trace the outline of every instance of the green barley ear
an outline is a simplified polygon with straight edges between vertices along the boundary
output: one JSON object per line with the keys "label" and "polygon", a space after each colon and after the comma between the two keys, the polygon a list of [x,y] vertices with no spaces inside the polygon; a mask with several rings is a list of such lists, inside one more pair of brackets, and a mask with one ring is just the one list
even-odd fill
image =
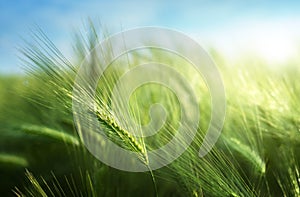
{"label": "green barley ear", "polygon": [[239,140],[235,138],[231,137],[227,139],[228,138],[224,137],[222,138],[225,139],[226,144],[230,150],[234,150],[235,151],[250,163],[258,173],[258,174],[263,175],[265,174],[266,170],[266,164],[257,152],[256,152],[248,146],[244,144]]}
{"label": "green barley ear", "polygon": [[62,142],[76,146],[79,146],[80,144],[79,140],[74,136],[65,132],[56,130],[48,127],[30,124],[24,124],[20,126],[20,129],[24,132],[28,133],[29,134],[35,134],[35,135],[48,137],[57,140],[62,141]]}
{"label": "green barley ear", "polygon": [[152,170],[149,166],[149,164],[147,152],[146,147],[142,140],[139,140],[134,137],[130,132],[123,128],[121,126],[113,116],[110,112],[106,112],[98,108],[94,112],[100,124],[101,125],[102,125],[104,130],[109,138],[114,142],[115,142],[120,146],[126,149],[136,152],[141,162],[145,164],[149,170],[155,193],[156,197],[158,194],[157,188],[156,184],[156,181]]}
{"label": "green barley ear", "polygon": [[12,166],[10,165],[24,167],[28,167],[29,164],[26,158],[19,156],[11,154],[4,153],[0,153],[0,165],[7,165]]}
{"label": "green barley ear", "polygon": [[146,164],[148,163],[146,155],[146,151],[144,146],[138,142],[136,138],[128,131],[120,126],[120,125],[113,117],[113,116],[99,109],[95,111],[95,113],[99,122],[103,125],[110,131],[109,133],[110,135],[114,134],[123,141],[123,143],[128,145],[130,149],[132,149],[137,152],[141,153],[145,158],[146,160],[144,161]]}

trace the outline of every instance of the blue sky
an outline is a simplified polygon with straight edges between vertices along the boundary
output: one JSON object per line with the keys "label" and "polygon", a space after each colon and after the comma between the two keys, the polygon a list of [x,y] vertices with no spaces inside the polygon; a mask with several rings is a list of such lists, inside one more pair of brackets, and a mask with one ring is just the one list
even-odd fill
{"label": "blue sky", "polygon": [[[300,1],[292,1],[248,0],[242,1],[238,0],[222,1],[218,0],[182,1],[161,1],[157,0],[151,1],[88,1],[70,0],[62,1],[56,0],[52,1],[34,0],[23,1],[19,0],[1,0],[0,6],[0,73],[21,73],[20,62],[17,57],[18,52],[15,48],[23,46],[22,37],[30,41],[29,33],[36,25],[40,26],[49,37],[67,56],[71,54],[72,35],[74,30],[82,28],[85,21],[89,17],[95,21],[99,21],[112,32],[117,32],[124,29],[142,26],[162,26],[179,30],[186,33],[205,45],[212,45],[219,49],[229,56],[234,54],[243,47],[246,51],[251,50],[275,60],[279,55],[283,59],[298,53],[297,48],[300,44],[297,45],[300,34]],[[282,48],[277,51],[273,48]]]}

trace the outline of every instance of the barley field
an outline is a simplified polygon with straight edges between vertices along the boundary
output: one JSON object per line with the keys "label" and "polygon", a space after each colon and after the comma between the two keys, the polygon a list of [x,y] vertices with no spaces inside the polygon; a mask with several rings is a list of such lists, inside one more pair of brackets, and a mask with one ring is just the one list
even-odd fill
{"label": "barley field", "polygon": [[[91,25],[87,37],[77,33],[72,44],[74,49],[73,59],[68,61],[41,30],[34,35],[36,43],[29,43],[19,51],[26,74],[18,75],[0,75],[0,196],[215,196],[300,196],[300,86],[299,82],[300,70],[300,59],[288,60],[280,66],[274,67],[263,60],[251,55],[238,61],[231,61],[212,47],[208,52],[215,62],[223,79],[226,96],[226,115],[221,135],[212,150],[203,157],[197,156],[211,116],[210,94],[204,80],[189,68],[182,59],[160,54],[157,50],[151,50],[151,58],[161,62],[171,64],[184,76],[188,78],[200,105],[187,103],[188,112],[198,107],[201,114],[196,136],[181,156],[166,166],[152,171],[147,158],[147,152],[155,149],[169,142],[179,126],[181,114],[180,106],[174,93],[157,84],[147,84],[136,90],[127,103],[121,97],[113,109],[111,102],[111,92],[116,81],[121,75],[140,61],[145,60],[149,57],[133,53],[129,61],[121,58],[108,68],[99,80],[95,95],[96,107],[90,112],[98,121],[96,126],[102,129],[110,140],[124,149],[132,151],[142,164],[149,167],[149,172],[127,172],[113,168],[95,158],[87,149],[82,141],[78,126],[73,116],[72,105],[74,81],[80,65],[87,52],[91,50],[105,36]],[[157,134],[146,138],[134,136],[132,132],[142,133],[142,128],[133,123],[132,119],[140,125],[146,125],[150,120],[149,112],[151,105],[160,102],[167,112],[164,123]],[[161,112],[153,112],[154,121],[159,124]],[[101,144],[101,136],[94,136],[95,142]],[[196,129],[186,124],[186,130]],[[125,110],[125,105],[129,105],[129,110]],[[107,157],[113,156],[107,151]],[[85,102],[80,99],[76,102]],[[182,144],[177,144],[179,149]]]}

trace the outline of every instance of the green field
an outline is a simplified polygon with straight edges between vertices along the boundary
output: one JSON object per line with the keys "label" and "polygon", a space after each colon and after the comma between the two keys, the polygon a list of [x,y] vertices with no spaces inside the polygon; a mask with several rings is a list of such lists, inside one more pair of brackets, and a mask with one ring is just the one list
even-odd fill
{"label": "green field", "polygon": [[[27,69],[27,75],[4,75],[0,77],[0,196],[246,196],[300,196],[300,86],[299,82],[300,70],[300,60],[291,60],[280,66],[275,67],[256,57],[249,56],[233,62],[214,50],[209,50],[219,69],[224,81],[227,102],[225,123],[220,137],[212,151],[202,158],[197,155],[209,123],[211,112],[210,95],[204,81],[179,58],[159,54],[159,51],[152,50],[152,59],[171,64],[190,81],[200,105],[189,104],[191,109],[198,106],[201,113],[197,136],[185,152],[177,159],[166,167],[148,172],[125,172],[110,167],[97,160],[87,150],[80,139],[75,126],[72,111],[72,89],[77,69],[86,53],[98,43],[101,37],[92,27],[89,35],[86,39],[78,35],[74,41],[74,57],[71,63],[65,59],[42,33],[36,35],[37,42],[23,49],[23,62]],[[129,101],[130,110],[121,117],[111,109],[111,90],[117,78],[134,66],[126,64],[126,59],[121,59],[104,72],[104,77],[99,80],[96,97],[98,111],[94,112],[99,121],[99,125],[110,139],[123,148],[133,151],[143,164],[147,165],[147,151],[155,149],[168,142],[174,134],[180,120],[180,108],[176,95],[156,84],[149,84],[137,90]],[[126,124],[132,118],[143,126],[150,121],[149,113],[150,105],[159,102],[170,112],[166,118],[166,124],[161,127],[156,135],[144,139],[132,136],[128,131],[134,130],[140,132],[134,125]],[[136,63],[148,59],[133,53],[131,63]],[[118,106],[122,111],[122,97]]]}

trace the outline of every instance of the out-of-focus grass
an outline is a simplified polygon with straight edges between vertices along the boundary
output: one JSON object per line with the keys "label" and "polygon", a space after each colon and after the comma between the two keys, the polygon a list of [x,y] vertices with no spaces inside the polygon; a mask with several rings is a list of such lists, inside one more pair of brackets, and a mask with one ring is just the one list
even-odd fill
{"label": "out-of-focus grass", "polygon": [[[221,137],[212,151],[202,159],[197,156],[210,115],[210,97],[204,82],[193,74],[192,70],[184,69],[182,60],[161,55],[154,50],[152,57],[167,64],[171,63],[188,78],[197,91],[201,112],[199,133],[192,144],[183,155],[167,167],[154,171],[154,176],[159,196],[299,196],[300,178],[299,172],[300,150],[300,86],[298,82],[300,62],[290,62],[282,68],[269,68],[264,61],[246,60],[229,64],[220,54],[211,51],[224,79],[227,102],[227,114]],[[0,126],[0,147],[2,158],[0,154],[0,189],[4,195],[13,195],[12,189],[16,186],[15,192],[34,196],[38,195],[97,196],[154,196],[155,192],[150,174],[122,172],[106,166],[89,154],[80,142],[74,126],[72,114],[72,86],[78,63],[88,50],[98,43],[98,36],[93,28],[89,37],[84,41],[78,35],[76,43],[76,54],[78,61],[72,64],[61,58],[61,54],[48,50],[53,48],[48,41],[43,45],[50,54],[31,46],[25,53],[32,69],[30,76],[0,76]],[[149,120],[149,103],[161,102],[171,112],[166,119],[167,123],[154,138],[143,141],[148,150],[154,149],[169,141],[174,127],[178,126],[179,113],[177,101],[172,94],[152,84],[134,92],[134,99],[130,101],[132,114],[139,114],[141,123],[146,124]],[[106,71],[104,81],[100,80],[96,98],[100,108],[109,107],[109,88],[124,71],[119,65],[123,62],[117,62]],[[42,34],[39,41],[46,40]],[[25,178],[25,167],[28,171]]]}

